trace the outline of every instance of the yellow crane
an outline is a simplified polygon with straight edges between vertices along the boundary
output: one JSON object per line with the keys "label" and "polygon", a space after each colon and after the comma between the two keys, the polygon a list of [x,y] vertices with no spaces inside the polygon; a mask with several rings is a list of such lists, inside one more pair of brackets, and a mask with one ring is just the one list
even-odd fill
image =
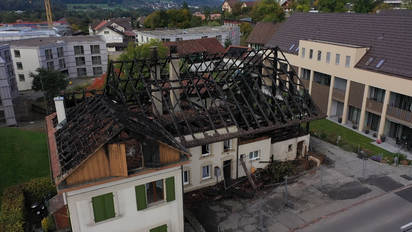
{"label": "yellow crane", "polygon": [[[46,16],[48,25],[50,28],[53,27],[52,11],[51,8],[50,0],[44,0],[45,8],[46,12]],[[32,2],[32,0],[29,0],[30,5]]]}
{"label": "yellow crane", "polygon": [[52,12],[50,2],[50,0],[44,0],[45,8],[46,12],[47,22],[49,27],[53,27],[53,23]]}

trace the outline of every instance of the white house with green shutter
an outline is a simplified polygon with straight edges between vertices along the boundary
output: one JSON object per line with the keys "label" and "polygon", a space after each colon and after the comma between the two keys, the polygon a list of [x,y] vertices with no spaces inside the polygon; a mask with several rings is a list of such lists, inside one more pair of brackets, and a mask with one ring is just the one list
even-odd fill
{"label": "white house with green shutter", "polygon": [[145,119],[138,116],[124,117],[127,113],[114,102],[103,96],[97,96],[89,98],[65,112],[61,98],[55,98],[57,113],[46,117],[50,157],[51,169],[58,193],[62,200],[60,206],[53,206],[60,214],[54,215],[59,229],[63,229],[58,225],[69,224],[73,232],[184,232],[182,166],[188,162],[188,154],[182,146],[172,138],[164,136],[158,132],[162,129],[148,123]]}

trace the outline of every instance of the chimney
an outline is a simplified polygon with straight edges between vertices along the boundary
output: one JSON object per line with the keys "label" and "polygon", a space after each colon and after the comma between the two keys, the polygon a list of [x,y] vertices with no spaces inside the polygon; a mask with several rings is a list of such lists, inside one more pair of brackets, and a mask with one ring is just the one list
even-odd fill
{"label": "chimney", "polygon": [[64,104],[64,98],[60,96],[56,97],[54,99],[56,111],[57,114],[58,124],[60,124],[66,120],[66,116]]}

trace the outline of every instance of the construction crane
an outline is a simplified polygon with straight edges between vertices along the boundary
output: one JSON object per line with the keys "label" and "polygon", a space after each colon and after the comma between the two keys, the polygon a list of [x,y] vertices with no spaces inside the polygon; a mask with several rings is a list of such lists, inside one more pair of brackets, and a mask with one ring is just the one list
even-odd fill
{"label": "construction crane", "polygon": [[[48,25],[50,28],[53,27],[52,11],[51,8],[50,0],[44,0],[45,7],[47,20]],[[32,0],[28,0],[30,4],[32,4]]]}
{"label": "construction crane", "polygon": [[45,7],[47,20],[48,25],[50,28],[53,27],[52,11],[51,9],[50,0],[44,0]]}

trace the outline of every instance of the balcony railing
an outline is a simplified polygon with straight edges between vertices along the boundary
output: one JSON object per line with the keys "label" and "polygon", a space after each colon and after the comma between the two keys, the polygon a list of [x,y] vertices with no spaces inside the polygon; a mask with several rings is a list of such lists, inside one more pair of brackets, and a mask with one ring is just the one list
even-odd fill
{"label": "balcony railing", "polygon": [[372,111],[378,114],[381,114],[383,106],[383,104],[382,103],[369,98],[367,100],[367,104],[366,106],[367,110]]}
{"label": "balcony railing", "polygon": [[412,122],[412,112],[405,110],[392,106],[389,105],[387,111],[387,115],[401,120],[405,121],[409,123]]}
{"label": "balcony railing", "polygon": [[334,88],[333,91],[333,95],[332,95],[334,99],[338,100],[343,102],[345,98],[345,91],[340,89]]}

